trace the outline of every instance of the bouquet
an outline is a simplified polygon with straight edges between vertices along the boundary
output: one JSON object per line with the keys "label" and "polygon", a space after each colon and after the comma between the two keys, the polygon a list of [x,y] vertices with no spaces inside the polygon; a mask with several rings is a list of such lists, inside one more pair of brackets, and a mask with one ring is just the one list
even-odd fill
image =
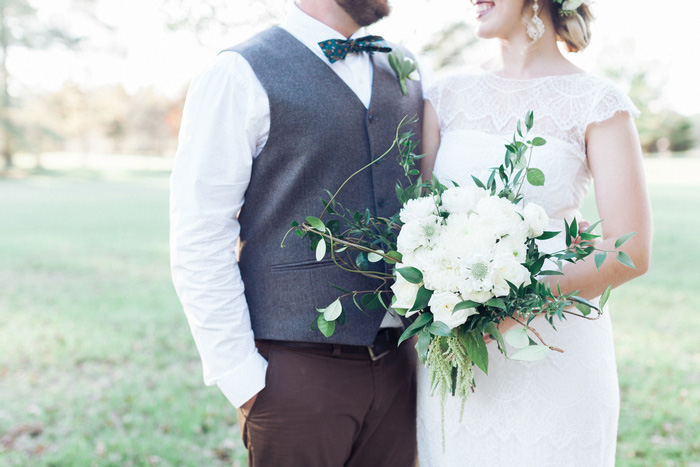
{"label": "bouquet", "polygon": [[[411,133],[401,133],[404,124],[399,126],[394,144],[379,160],[396,146],[399,150],[398,163],[403,167],[407,186],[397,181],[396,192],[403,208],[389,219],[372,216],[369,212],[349,211],[334,201],[339,191],[324,201],[325,208],[320,217],[309,216],[304,223],[292,223],[297,236],[309,238],[319,260],[329,254],[340,268],[380,279],[379,287],[370,291],[345,291],[326,308],[318,309],[319,315],[312,325],[328,336],[333,334],[336,324],[343,324],[346,311],[339,300],[350,295],[358,309],[390,309],[414,321],[404,332],[399,343],[416,335],[416,348],[421,362],[429,367],[433,394],[436,390],[443,402],[448,394],[461,396],[463,403],[474,389],[474,365],[488,374],[489,355],[483,335],[489,335],[497,341],[500,352],[506,354],[505,339],[518,350],[507,358],[530,361],[544,358],[550,352],[563,350],[546,344],[529,323],[541,315],[553,326],[568,315],[595,320],[608,299],[611,287],[607,288],[596,305],[578,296],[578,292],[553,291],[540,279],[547,275],[562,275],[561,268],[565,262],[575,263],[595,253],[594,262],[599,269],[611,251],[597,250],[593,231],[599,222],[581,231],[575,218],[571,223],[564,221],[565,250],[548,253],[539,250],[537,241],[553,238],[562,232],[547,231],[549,220],[544,208],[533,203],[524,204],[520,189],[525,182],[539,187],[545,183],[544,172],[531,166],[532,150],[547,143],[542,137],[528,138],[535,117],[529,111],[523,122],[519,121],[512,141],[505,145],[506,152],[502,165],[492,169],[486,182],[473,177],[474,186],[445,186],[436,179],[423,181],[414,165],[422,156],[416,155]],[[521,324],[502,336],[497,325],[508,317]],[[392,273],[369,271],[369,263],[385,261]],[[618,261],[633,268],[631,258],[621,251],[616,251]],[[619,249],[634,233],[630,233],[617,239],[615,250]],[[327,213],[335,217],[326,223],[321,218]],[[554,269],[544,267],[547,262],[554,265]]]}

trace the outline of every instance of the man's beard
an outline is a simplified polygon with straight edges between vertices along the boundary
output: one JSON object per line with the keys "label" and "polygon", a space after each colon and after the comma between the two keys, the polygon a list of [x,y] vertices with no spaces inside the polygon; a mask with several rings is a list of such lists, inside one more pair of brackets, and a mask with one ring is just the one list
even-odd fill
{"label": "man's beard", "polygon": [[388,0],[335,0],[338,5],[360,26],[364,27],[374,23],[388,15],[391,9]]}

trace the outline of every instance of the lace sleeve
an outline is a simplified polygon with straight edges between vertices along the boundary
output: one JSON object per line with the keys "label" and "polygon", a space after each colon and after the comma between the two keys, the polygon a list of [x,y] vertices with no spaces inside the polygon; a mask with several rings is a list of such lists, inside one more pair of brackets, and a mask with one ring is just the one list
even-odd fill
{"label": "lace sleeve", "polygon": [[441,87],[440,85],[443,80],[439,80],[431,85],[424,94],[426,100],[428,100],[432,105],[437,114],[440,115],[440,107]]}
{"label": "lace sleeve", "polygon": [[611,83],[606,83],[600,90],[590,113],[587,117],[584,127],[593,124],[603,122],[611,118],[616,114],[620,112],[627,112],[634,118],[638,117],[640,113],[634,104],[627,95]]}

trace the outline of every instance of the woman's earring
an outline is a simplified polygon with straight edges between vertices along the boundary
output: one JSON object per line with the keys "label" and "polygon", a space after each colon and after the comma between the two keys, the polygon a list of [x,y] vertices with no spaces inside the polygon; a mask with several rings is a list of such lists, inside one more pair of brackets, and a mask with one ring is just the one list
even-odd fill
{"label": "woman's earring", "polygon": [[534,13],[532,18],[527,22],[527,33],[530,38],[535,42],[541,38],[544,34],[545,28],[544,24],[538,15],[539,6],[538,4],[538,0],[534,0],[533,9]]}

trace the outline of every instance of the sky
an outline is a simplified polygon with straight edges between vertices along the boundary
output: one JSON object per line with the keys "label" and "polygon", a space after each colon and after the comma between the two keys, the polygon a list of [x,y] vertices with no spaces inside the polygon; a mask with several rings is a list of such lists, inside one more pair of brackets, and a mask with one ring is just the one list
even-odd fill
{"label": "sky", "polygon": [[[171,32],[165,26],[164,0],[97,0],[96,15],[114,28],[117,34],[111,34],[71,15],[67,0],[32,0],[41,17],[61,18],[74,30],[87,37],[85,50],[76,53],[55,49],[38,52],[17,51],[9,57],[8,66],[16,81],[25,88],[39,91],[59,88],[66,81],[92,86],[121,82],[130,93],[143,86],[153,86],[173,97],[183,94],[191,77],[210,62],[218,51],[248,37],[264,26],[259,24],[240,25],[225,31],[211,31],[200,44],[189,31]],[[700,16],[700,3],[696,0],[675,0],[660,12],[659,2],[647,0],[595,0],[592,6],[597,17],[593,25],[592,45],[581,54],[569,54],[569,58],[580,67],[593,72],[599,71],[602,63],[623,59],[632,67],[645,66],[652,70],[654,83],[664,84],[663,105],[688,115],[700,113],[700,92],[697,84],[700,67],[697,50],[691,37]],[[474,10],[467,0],[392,0],[393,11],[390,17],[373,26],[372,31],[416,50],[444,25],[458,17],[473,25]],[[255,0],[232,0],[227,15],[245,19],[251,7],[260,6]],[[479,56],[488,57],[497,45],[494,41],[482,41],[478,47]]]}

